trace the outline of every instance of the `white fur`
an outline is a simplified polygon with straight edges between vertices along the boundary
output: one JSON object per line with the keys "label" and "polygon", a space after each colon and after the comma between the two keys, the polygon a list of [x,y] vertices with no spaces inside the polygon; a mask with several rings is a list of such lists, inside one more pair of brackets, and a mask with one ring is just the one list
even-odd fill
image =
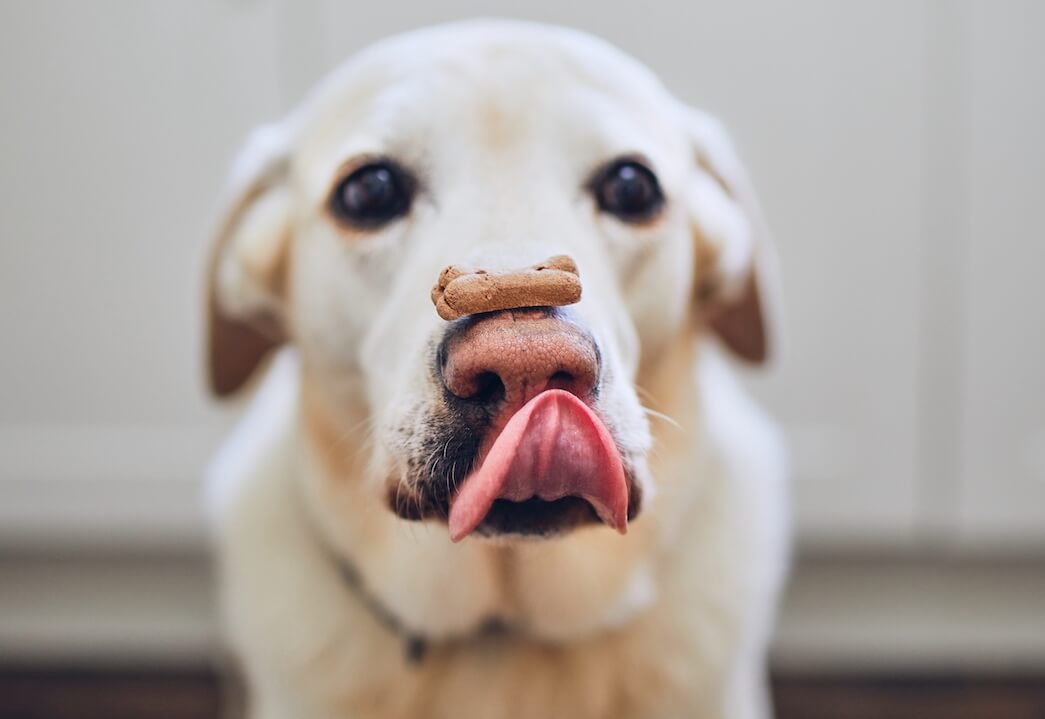
{"label": "white fur", "polygon": [[[787,556],[784,456],[776,431],[743,391],[718,348],[695,331],[693,224],[715,245],[725,272],[735,274],[750,266],[758,217],[751,214],[746,181],[719,126],[674,101],[645,69],[594,39],[569,31],[512,23],[464,23],[404,35],[369,49],[325,81],[294,115],[248,146],[235,186],[264,185],[253,209],[236,207],[246,189],[234,190],[229,247],[218,258],[218,299],[227,313],[247,318],[253,310],[279,316],[296,346],[277,357],[239,427],[210,467],[208,499],[217,543],[229,640],[246,668],[254,719],[615,717],[757,719],[767,717],[765,652]],[[385,492],[412,446],[398,434],[435,401],[425,373],[425,350],[441,328],[427,294],[441,266],[481,258],[516,266],[561,251],[575,256],[585,289],[578,313],[600,343],[609,376],[600,408],[625,452],[634,459],[647,501],[624,538],[600,525],[541,542],[449,541],[445,524],[405,522],[389,511]],[[424,167],[434,197],[417,203],[409,219],[367,237],[337,228],[323,212],[325,197],[344,162],[375,150]],[[620,153],[640,153],[656,167],[669,200],[665,215],[648,229],[629,227],[593,212],[580,188],[584,168]],[[434,640],[429,656],[417,667],[405,661],[401,639],[376,620],[340,574],[339,561],[356,567],[368,591],[409,629]],[[262,284],[284,250],[289,257],[283,296]],[[523,629],[492,639],[475,633],[492,616]],[[703,152],[705,162],[728,176],[716,184],[694,159]],[[287,248],[257,224],[288,229]]]}

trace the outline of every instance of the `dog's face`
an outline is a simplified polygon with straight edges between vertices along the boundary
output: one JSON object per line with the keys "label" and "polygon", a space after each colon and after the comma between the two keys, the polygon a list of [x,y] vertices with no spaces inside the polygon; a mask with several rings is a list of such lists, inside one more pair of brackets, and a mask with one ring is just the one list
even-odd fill
{"label": "dog's face", "polygon": [[[691,341],[694,325],[717,331],[738,354],[760,361],[766,349],[755,267],[759,224],[742,169],[715,122],[675,102],[645,69],[596,40],[569,31],[495,22],[444,27],[396,38],[369,49],[321,85],[291,118],[254,136],[244,154],[212,267],[212,380],[218,395],[236,391],[271,347],[288,340],[298,348],[309,395],[343,438],[366,434],[368,489],[402,519],[449,520],[454,535],[555,537],[600,520],[622,531],[656,489],[647,469],[650,433],[638,386],[674,343]],[[495,270],[529,265],[553,255],[570,255],[578,266],[584,294],[576,306],[498,312],[447,322],[437,316],[428,294],[442,267],[460,263]],[[497,481],[476,478],[504,453]],[[547,476],[552,465],[557,484],[522,476]],[[544,456],[542,468],[525,458]],[[617,486],[604,477],[620,472]]]}

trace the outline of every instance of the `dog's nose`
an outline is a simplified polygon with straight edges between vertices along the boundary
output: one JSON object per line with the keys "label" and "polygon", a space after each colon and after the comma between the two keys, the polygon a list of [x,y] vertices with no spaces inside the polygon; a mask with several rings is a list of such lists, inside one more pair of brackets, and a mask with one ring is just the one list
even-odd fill
{"label": "dog's nose", "polygon": [[440,360],[443,382],[450,393],[464,400],[485,405],[506,402],[508,407],[518,408],[545,389],[564,389],[584,399],[595,391],[599,376],[600,360],[596,343],[589,333],[554,310],[541,308],[506,311],[470,317],[455,322],[447,332],[440,349]]}

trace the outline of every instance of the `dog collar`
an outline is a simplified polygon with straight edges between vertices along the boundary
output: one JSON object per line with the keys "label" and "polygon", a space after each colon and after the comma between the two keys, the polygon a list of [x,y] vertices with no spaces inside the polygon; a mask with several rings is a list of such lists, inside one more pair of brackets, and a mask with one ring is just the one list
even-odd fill
{"label": "dog collar", "polygon": [[374,620],[399,639],[403,646],[404,657],[408,665],[417,666],[422,664],[433,644],[456,645],[472,643],[487,639],[510,636],[519,633],[519,629],[496,617],[488,619],[475,632],[452,639],[434,640],[420,633],[411,631],[397,615],[368,590],[358,568],[346,559],[335,554],[331,548],[327,547],[347,589],[367,611]]}
{"label": "dog collar", "polygon": [[340,557],[335,557],[336,564],[346,586],[349,590],[375,620],[391,633],[397,636],[402,642],[407,663],[415,666],[421,664],[428,652],[430,643],[427,638],[406,628],[403,622],[386,606],[367,590],[360,573],[356,567]]}
{"label": "dog collar", "polygon": [[522,630],[496,617],[491,617],[472,633],[453,638],[436,640],[417,632],[411,631],[398,615],[369,590],[359,568],[346,557],[335,551],[331,543],[318,527],[314,527],[313,538],[321,551],[328,556],[334,568],[341,577],[347,590],[365,609],[372,619],[402,642],[404,658],[408,665],[419,666],[424,660],[433,644],[458,645],[476,642],[483,640],[520,634]]}

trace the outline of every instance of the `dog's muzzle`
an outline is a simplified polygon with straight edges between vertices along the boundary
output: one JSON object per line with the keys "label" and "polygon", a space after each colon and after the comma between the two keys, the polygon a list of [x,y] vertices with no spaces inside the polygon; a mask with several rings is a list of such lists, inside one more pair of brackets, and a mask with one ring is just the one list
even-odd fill
{"label": "dog's muzzle", "polygon": [[[456,477],[443,498],[451,536],[455,542],[471,534],[557,534],[581,523],[600,521],[624,533],[632,504],[633,486],[612,435],[597,410],[601,373],[601,356],[592,335],[560,309],[532,308],[473,315],[451,323],[440,345],[435,368],[452,421],[442,430],[458,438],[447,445],[473,447],[467,471]],[[471,437],[471,445],[460,436]]]}

